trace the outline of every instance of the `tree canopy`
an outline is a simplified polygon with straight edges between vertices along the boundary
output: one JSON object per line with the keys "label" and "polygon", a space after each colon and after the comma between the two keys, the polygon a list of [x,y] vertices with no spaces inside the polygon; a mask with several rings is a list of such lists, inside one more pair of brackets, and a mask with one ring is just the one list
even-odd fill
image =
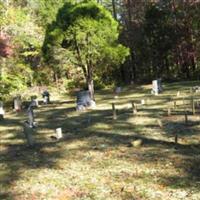
{"label": "tree canopy", "polygon": [[93,83],[93,76],[94,72],[100,68],[104,67],[108,67],[122,64],[125,60],[125,58],[128,54],[128,49],[118,43],[119,31],[119,27],[118,22],[114,20],[112,16],[104,7],[93,1],[82,1],[84,2],[78,3],[67,2],[59,11],[55,22],[54,22],[48,27],[44,44],[43,48],[47,61],[52,55],[52,49],[56,47],[59,48],[65,48],[68,55],[66,59],[69,59],[72,64],[81,67],[86,80],[88,85],[88,88],[93,96],[94,92]]}

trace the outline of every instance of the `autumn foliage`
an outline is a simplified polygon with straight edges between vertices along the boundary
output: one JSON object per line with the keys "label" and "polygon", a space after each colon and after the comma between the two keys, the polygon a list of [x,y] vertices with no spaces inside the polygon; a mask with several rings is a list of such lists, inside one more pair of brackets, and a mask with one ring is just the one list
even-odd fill
{"label": "autumn foliage", "polygon": [[10,39],[7,35],[3,34],[0,34],[0,57],[8,57],[12,55],[13,51],[12,47],[10,43]]}

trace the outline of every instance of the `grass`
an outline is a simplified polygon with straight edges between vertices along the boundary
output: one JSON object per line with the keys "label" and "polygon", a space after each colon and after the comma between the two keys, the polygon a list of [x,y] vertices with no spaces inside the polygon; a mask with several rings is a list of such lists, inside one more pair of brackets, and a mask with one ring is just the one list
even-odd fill
{"label": "grass", "polygon": [[[55,96],[51,104],[39,107],[36,111],[36,120],[39,125],[35,133],[36,146],[32,148],[27,147],[22,127],[23,122],[26,118],[26,112],[16,113],[8,109],[6,113],[5,120],[0,122],[0,199],[17,200],[75,200],[144,200],[150,199],[157,200],[163,199],[168,200],[185,199],[200,200],[200,177],[199,173],[200,167],[200,136],[199,109],[195,115],[188,115],[189,123],[185,124],[183,115],[185,107],[190,109],[190,104],[182,105],[182,97],[190,100],[189,88],[194,85],[198,85],[198,82],[177,83],[164,85],[164,93],[157,96],[150,96],[150,85],[125,88],[116,100],[111,90],[96,92],[97,109],[79,113],[75,111],[75,99],[66,95]],[[170,96],[179,100],[178,105],[171,116],[166,115]],[[57,127],[62,127],[64,137],[59,141],[51,139]],[[111,102],[115,102],[118,113],[117,120],[112,120]],[[138,103],[138,112],[136,116],[132,116],[131,103],[132,99]],[[142,147],[134,147],[130,144],[137,139],[142,139]],[[139,105],[141,99],[148,99],[148,105]],[[174,137],[178,133],[178,144],[174,144]],[[176,97],[177,90],[181,91],[180,97]],[[199,99],[199,94],[195,94],[195,98]]]}

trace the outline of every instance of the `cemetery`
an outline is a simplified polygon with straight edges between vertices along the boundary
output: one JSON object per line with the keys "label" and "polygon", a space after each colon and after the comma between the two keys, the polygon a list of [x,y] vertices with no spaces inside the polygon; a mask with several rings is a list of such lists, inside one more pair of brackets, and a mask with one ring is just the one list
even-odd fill
{"label": "cemetery", "polygon": [[0,200],[200,200],[200,22],[200,0],[130,0],[126,1],[110,0],[0,0]]}
{"label": "cemetery", "polygon": [[[154,84],[125,87],[118,94],[117,100],[112,90],[96,91],[95,100],[97,105],[92,110],[89,105],[90,97],[87,91],[76,92],[73,96],[68,94],[62,95],[49,92],[51,96],[51,103],[43,102],[43,96],[37,99],[42,103],[37,108],[34,98],[30,97],[29,106],[18,113],[10,107],[4,107],[4,119],[0,121],[0,136],[1,144],[0,159],[1,179],[4,183],[0,186],[6,200],[13,195],[19,199],[42,199],[47,197],[51,199],[82,199],[92,198],[133,199],[159,199],[180,199],[185,198],[198,199],[199,195],[198,187],[199,183],[199,162],[198,158],[199,152],[200,109],[199,105],[200,95],[192,90],[194,82],[183,82],[185,83],[162,84],[162,93],[152,95]],[[78,105],[83,105],[84,109],[77,109]],[[5,195],[9,190],[9,196]]]}

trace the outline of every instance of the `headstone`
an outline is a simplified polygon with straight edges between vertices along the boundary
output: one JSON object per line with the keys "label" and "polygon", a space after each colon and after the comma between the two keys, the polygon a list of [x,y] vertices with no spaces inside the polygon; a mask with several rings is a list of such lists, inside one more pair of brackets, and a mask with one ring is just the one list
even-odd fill
{"label": "headstone", "polygon": [[42,93],[43,101],[45,104],[51,103],[50,102],[50,93],[46,90]]}
{"label": "headstone", "polygon": [[34,131],[33,127],[31,127],[28,121],[25,121],[24,124],[24,133],[27,140],[28,145],[30,146],[34,146],[34,142],[33,135]]}
{"label": "headstone", "polygon": [[22,105],[21,96],[18,96],[14,98],[14,109],[16,112],[20,112],[22,109]]}
{"label": "headstone", "polygon": [[141,101],[141,105],[144,105],[145,104],[145,100],[143,98]]}
{"label": "headstone", "polygon": [[141,139],[138,139],[131,142],[131,143],[133,147],[141,147],[143,142]]}
{"label": "headstone", "polygon": [[4,102],[0,101],[0,120],[4,119],[5,112],[3,108],[3,103]]}
{"label": "headstone", "polygon": [[27,110],[28,116],[28,122],[30,127],[32,128],[36,126],[36,123],[34,119],[34,111],[33,110],[36,106],[36,105],[35,101],[31,101],[31,102]]}
{"label": "headstone", "polygon": [[38,107],[39,107],[39,103],[37,97],[38,96],[32,96],[31,98],[31,102],[34,102],[35,106]]}
{"label": "headstone", "polygon": [[62,128],[57,128],[56,131],[56,137],[57,139],[61,139],[62,137]]}
{"label": "headstone", "polygon": [[116,87],[115,92],[117,94],[121,93],[122,89],[121,87]]}
{"label": "headstone", "polygon": [[95,101],[91,99],[91,96],[89,91],[80,91],[79,93],[78,91],[77,98],[76,104],[78,105],[76,107],[77,111],[82,111],[86,109],[87,108],[95,108],[96,106],[96,105]]}
{"label": "headstone", "polygon": [[200,86],[194,86],[193,88],[192,86],[192,91],[196,93],[199,93],[200,91]]}
{"label": "headstone", "polygon": [[158,80],[153,80],[152,83],[152,94],[158,95],[158,94],[162,92],[162,90],[161,79],[156,79]]}

